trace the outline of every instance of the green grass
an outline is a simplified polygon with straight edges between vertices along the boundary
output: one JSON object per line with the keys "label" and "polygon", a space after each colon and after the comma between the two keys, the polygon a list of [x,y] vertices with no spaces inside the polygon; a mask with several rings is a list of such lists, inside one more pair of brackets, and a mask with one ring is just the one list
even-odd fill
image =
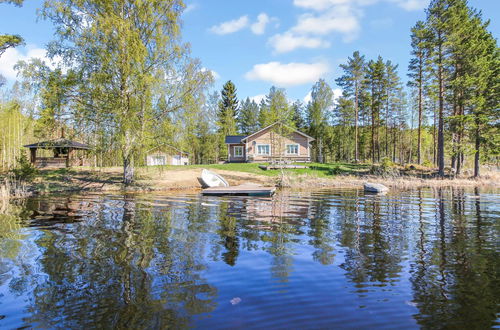
{"label": "green grass", "polygon": [[[316,163],[296,163],[299,165],[305,165],[310,167],[306,169],[286,169],[286,173],[299,174],[305,174],[320,177],[327,177],[340,174],[361,174],[369,170],[369,165],[359,164],[337,163],[326,164]],[[227,164],[195,165],[179,166],[168,165],[166,166],[155,166],[154,168],[161,170],[177,170],[203,168],[242,172],[264,175],[273,177],[278,176],[281,171],[279,170],[266,170],[260,169],[258,163],[229,163]]]}

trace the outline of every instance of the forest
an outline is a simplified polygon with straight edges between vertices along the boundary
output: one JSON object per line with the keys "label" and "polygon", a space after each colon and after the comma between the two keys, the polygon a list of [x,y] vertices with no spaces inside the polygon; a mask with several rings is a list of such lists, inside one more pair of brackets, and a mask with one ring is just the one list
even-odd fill
{"label": "forest", "polygon": [[[94,167],[123,166],[125,183],[132,183],[135,166],[143,166],[146,151],[158,145],[169,144],[189,153],[193,164],[209,164],[223,161],[228,156],[224,140],[225,135],[248,134],[279,120],[314,137],[313,159],[317,162],[330,162],[418,164],[436,169],[438,177],[450,172],[459,175],[471,168],[470,176],[480,176],[481,164],[498,164],[500,148],[500,72],[500,54],[496,39],[488,29],[489,21],[465,0],[432,0],[427,9],[425,20],[416,22],[407,36],[412,49],[410,63],[394,63],[388,58],[367,58],[357,50],[340,67],[341,76],[333,81],[319,80],[311,87],[311,99],[306,103],[300,100],[290,101],[285,89],[272,86],[263,100],[258,103],[248,97],[240,97],[233,81],[227,81],[220,91],[214,91],[215,78],[190,52],[189,44],[181,39],[181,16],[185,6],[181,0],[121,1],[61,0],[45,2],[38,15],[54,24],[56,31],[54,39],[47,47],[49,57],[59,59],[56,69],[36,58],[16,64],[19,80],[11,86],[0,78],[0,169],[4,171],[14,168],[26,152],[22,146],[37,141],[59,138],[63,129],[66,137],[92,146],[89,156]],[[0,56],[6,49],[23,44],[22,35],[0,35]],[[342,95],[336,98],[332,89],[341,87]],[[21,7],[23,1],[5,1]]]}

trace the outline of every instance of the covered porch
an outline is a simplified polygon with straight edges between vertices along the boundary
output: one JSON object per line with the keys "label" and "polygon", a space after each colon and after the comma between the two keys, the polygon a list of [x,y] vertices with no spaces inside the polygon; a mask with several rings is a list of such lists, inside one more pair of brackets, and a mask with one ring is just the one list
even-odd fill
{"label": "covered porch", "polygon": [[[45,141],[23,146],[30,150],[30,160],[33,165],[38,168],[64,168],[74,166],[81,166],[86,165],[86,158],[84,153],[78,153],[78,150],[87,150],[92,149],[88,145],[63,138],[53,140]],[[53,157],[40,156],[37,151],[40,149],[52,151]]]}

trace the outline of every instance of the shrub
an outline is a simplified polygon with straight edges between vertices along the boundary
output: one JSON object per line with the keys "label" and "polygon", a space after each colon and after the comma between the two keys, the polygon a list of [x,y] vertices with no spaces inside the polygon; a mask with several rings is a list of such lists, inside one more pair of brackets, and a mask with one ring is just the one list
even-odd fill
{"label": "shrub", "polygon": [[376,175],[387,177],[393,177],[401,175],[398,169],[394,167],[394,164],[389,158],[385,157],[382,160],[380,165],[373,164],[370,169],[370,173]]}
{"label": "shrub", "polygon": [[28,159],[25,153],[22,153],[20,157],[17,158],[17,167],[12,169],[10,172],[14,175],[15,179],[19,180],[28,181],[32,180],[38,172],[38,169],[34,167]]}
{"label": "shrub", "polygon": [[387,170],[393,167],[394,165],[394,164],[388,157],[384,157],[383,159],[382,157],[381,167],[385,170]]}
{"label": "shrub", "polygon": [[338,175],[342,173],[342,171],[340,167],[336,165],[334,166],[333,166],[328,170],[328,174],[331,175]]}
{"label": "shrub", "polygon": [[434,166],[434,165],[430,160],[426,159],[422,164],[422,166],[429,168],[433,168]]}

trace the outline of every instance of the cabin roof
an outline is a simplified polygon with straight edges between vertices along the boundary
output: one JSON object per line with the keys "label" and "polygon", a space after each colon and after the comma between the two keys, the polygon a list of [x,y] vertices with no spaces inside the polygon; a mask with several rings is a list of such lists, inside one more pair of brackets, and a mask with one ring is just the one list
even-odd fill
{"label": "cabin roof", "polygon": [[237,144],[244,143],[241,141],[247,137],[248,136],[244,135],[227,135],[225,138],[225,143],[228,144]]}
{"label": "cabin roof", "polygon": [[163,144],[156,146],[146,151],[146,152],[148,155],[153,151],[164,148],[164,150],[168,148],[171,149],[175,150],[178,153],[184,154],[189,156],[189,153],[187,152],[185,152],[169,144]]}
{"label": "cabin roof", "polygon": [[69,140],[64,138],[60,138],[52,140],[51,140],[25,145],[24,146],[24,147],[32,149],[42,148],[44,149],[63,148],[82,149],[87,150],[92,148],[89,145],[74,141]]}
{"label": "cabin roof", "polygon": [[[282,123],[278,121],[268,126],[263,128],[252,134],[247,136],[242,139],[242,142],[255,135],[277,124]],[[304,133],[299,131],[296,129],[284,124],[281,124],[284,126],[305,137],[309,139],[309,141],[313,141],[316,140],[312,137]]]}

